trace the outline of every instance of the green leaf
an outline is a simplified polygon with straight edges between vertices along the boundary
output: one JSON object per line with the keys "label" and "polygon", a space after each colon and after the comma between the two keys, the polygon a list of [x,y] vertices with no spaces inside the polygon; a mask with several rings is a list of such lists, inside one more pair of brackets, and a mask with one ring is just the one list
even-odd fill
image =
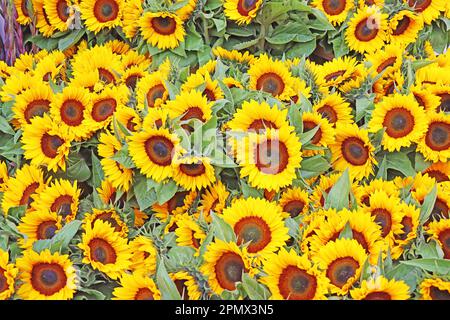
{"label": "green leaf", "polygon": [[430,193],[426,196],[420,210],[420,223],[422,224],[426,222],[431,214],[433,210],[436,201],[437,195],[437,186],[436,183]]}
{"label": "green leaf", "polygon": [[408,260],[400,261],[400,263],[410,266],[417,267],[423,270],[439,274],[440,275],[449,275],[450,273],[450,260],[446,259],[414,259],[412,260]]}
{"label": "green leaf", "polygon": [[163,184],[162,183],[156,193],[158,203],[161,205],[163,204],[172,198],[176,193],[178,188],[176,184],[173,180],[169,180],[167,183]]}
{"label": "green leaf", "polygon": [[36,241],[33,245],[33,249],[37,252],[41,252],[42,250],[49,249],[52,253],[56,252],[60,252],[64,250],[68,249],[69,244],[78,231],[82,223],[81,221],[77,220],[73,220],[67,224],[60,230],[50,239],[40,240]]}
{"label": "green leaf", "polygon": [[349,203],[350,185],[350,180],[349,176],[348,169],[346,169],[341,176],[337,181],[328,194],[325,200],[325,209],[335,208],[336,210],[340,210],[344,208],[348,208]]}
{"label": "green leaf", "polygon": [[215,236],[217,238],[225,242],[234,242],[236,241],[236,237],[234,232],[231,226],[227,223],[220,217],[216,214],[212,212],[211,214],[212,218],[212,229]]}
{"label": "green leaf", "polygon": [[75,44],[82,38],[85,33],[86,29],[82,28],[82,29],[75,30],[71,32],[65,37],[59,40],[58,43],[58,49],[62,51],[63,51],[71,47]]}
{"label": "green leaf", "polygon": [[318,173],[322,173],[326,171],[330,168],[330,164],[324,157],[320,155],[317,155],[312,157],[304,158],[301,163],[301,170],[304,171],[314,172]]}
{"label": "green leaf", "polygon": [[412,164],[410,160],[406,154],[401,152],[392,152],[386,154],[386,163],[388,168],[394,169],[400,172],[405,176],[415,176],[416,172],[412,166]]}
{"label": "green leaf", "polygon": [[423,242],[422,241],[417,249],[418,253],[422,258],[427,259],[432,258],[437,259],[441,259],[443,258],[443,254],[442,250],[439,245],[435,240],[431,240],[429,243]]}
{"label": "green leaf", "polygon": [[125,145],[111,157],[111,159],[116,161],[121,164],[126,168],[128,169],[132,169],[136,167],[128,151],[128,147],[129,146]]}
{"label": "green leaf", "polygon": [[378,179],[387,180],[387,163],[386,156],[384,156],[379,167],[376,178]]}
{"label": "green leaf", "polygon": [[270,298],[270,293],[266,287],[258,282],[257,280],[251,277],[246,273],[245,272],[242,276],[242,286],[244,290],[247,294],[250,299],[253,300],[267,300],[269,296]]}
{"label": "green leaf", "polygon": [[292,46],[286,53],[286,57],[291,59],[292,58],[304,56],[308,56],[312,54],[316,48],[317,44],[315,39],[310,41],[301,43],[297,43]]}
{"label": "green leaf", "polygon": [[356,100],[356,117],[355,121],[358,122],[366,115],[367,110],[372,109],[374,105],[373,103],[373,99],[370,99],[366,97],[362,98],[360,98]]}
{"label": "green leaf", "polygon": [[416,267],[403,264],[398,264],[391,270],[387,272],[385,276],[389,279],[401,280],[405,282],[410,288],[411,291],[415,291],[414,290],[417,285],[419,279],[419,275],[418,271]]}
{"label": "green leaf", "polygon": [[157,201],[157,198],[156,193],[154,189],[148,187],[148,181],[145,177],[141,176],[138,178],[136,178],[135,183],[133,186],[134,193],[139,206],[139,210],[143,211],[144,210],[148,208],[152,205]]}
{"label": "green leaf", "polygon": [[160,291],[163,300],[181,300],[181,297],[174,282],[173,282],[168,273],[164,264],[164,258],[161,258],[159,262],[156,275],[156,279],[157,285]]}
{"label": "green leaf", "polygon": [[91,150],[92,168],[92,179],[93,187],[96,188],[100,187],[102,182],[104,178],[104,173],[102,168],[101,163],[97,156],[95,154],[93,150]]}
{"label": "green leaf", "polygon": [[76,180],[79,182],[83,182],[86,181],[90,178],[91,174],[90,170],[83,157],[73,154],[69,156],[69,165],[67,169],[67,176],[69,179]]}
{"label": "green leaf", "polygon": [[241,187],[244,198],[248,198],[250,197],[257,198],[261,198],[263,197],[263,193],[262,191],[248,185],[245,181],[241,181]]}
{"label": "green leaf", "polygon": [[300,142],[304,145],[311,141],[314,137],[317,132],[320,128],[320,125],[317,125],[317,126],[310,130],[301,134],[300,137]]}
{"label": "green leaf", "polygon": [[339,239],[352,239],[353,237],[353,232],[351,227],[349,223],[350,222],[347,222],[344,227],[342,231],[341,231],[339,235]]}
{"label": "green leaf", "polygon": [[0,116],[0,131],[11,135],[15,135],[15,131],[12,128],[9,123],[4,117]]}
{"label": "green leaf", "polygon": [[288,117],[291,125],[295,127],[295,130],[298,135],[301,135],[303,132],[303,126],[302,115],[297,104],[292,104],[289,108],[288,113]]}

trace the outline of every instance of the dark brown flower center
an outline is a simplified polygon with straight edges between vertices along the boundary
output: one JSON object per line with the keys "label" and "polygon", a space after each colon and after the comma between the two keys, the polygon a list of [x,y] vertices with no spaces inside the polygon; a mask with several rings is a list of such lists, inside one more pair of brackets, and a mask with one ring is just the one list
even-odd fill
{"label": "dark brown flower center", "polygon": [[50,101],[42,99],[38,99],[40,100],[35,100],[29,103],[26,108],[24,112],[24,117],[27,123],[31,123],[31,119],[36,116],[42,117],[43,115],[49,111],[49,109]]}
{"label": "dark brown flower center", "polygon": [[31,279],[30,281],[33,288],[40,293],[46,296],[50,296],[60,291],[66,286],[67,282],[67,277],[63,267],[56,263],[40,263],[33,266],[31,273]]}
{"label": "dark brown flower center", "polygon": [[278,285],[280,292],[284,299],[295,300],[312,300],[316,294],[317,286],[317,281],[316,277],[301,269],[295,266],[291,266],[284,268],[279,278]]}
{"label": "dark brown flower center", "polygon": [[216,278],[220,286],[225,289],[232,291],[236,289],[236,282],[241,281],[243,272],[245,272],[245,266],[243,261],[241,257],[237,254],[233,252],[226,252],[216,261],[215,268],[215,272]]}
{"label": "dark brown flower center", "polygon": [[265,248],[270,242],[272,238],[271,235],[271,231],[268,225],[262,218],[258,217],[245,217],[240,220],[235,224],[234,229],[235,233],[237,236],[239,244],[243,244],[250,243],[248,247],[248,252],[253,253],[259,252]]}
{"label": "dark brown flower center", "polygon": [[271,94],[274,96],[277,96],[284,92],[285,86],[285,84],[282,78],[277,74],[272,72],[269,72],[264,74],[259,77],[256,84],[256,88],[257,90],[261,90]]}
{"label": "dark brown flower center", "polygon": [[161,136],[155,136],[148,139],[145,143],[145,149],[147,154],[151,161],[161,166],[167,166],[171,164],[172,160],[174,145],[170,140],[165,137]]}
{"label": "dark brown flower center", "polygon": [[363,141],[358,138],[354,137],[347,138],[342,144],[341,151],[343,156],[346,161],[355,166],[360,166],[366,164],[369,158],[369,152],[368,147],[366,147]]}
{"label": "dark brown flower center", "polygon": [[116,252],[114,248],[108,242],[103,239],[99,238],[93,238],[89,243],[90,253],[90,257],[93,261],[102,263],[103,264],[112,264],[116,262],[117,258]]}
{"label": "dark brown flower center", "polygon": [[277,174],[285,170],[289,162],[289,155],[288,150],[285,144],[278,140],[267,140],[256,145],[256,166],[261,173],[270,174]]}
{"label": "dark brown flower center", "polygon": [[100,23],[104,23],[115,20],[118,16],[119,12],[119,7],[116,1],[114,0],[97,0],[94,5],[94,15],[96,18]]}
{"label": "dark brown flower center", "polygon": [[364,42],[368,42],[374,39],[377,35],[379,31],[379,29],[377,25],[374,20],[369,20],[369,18],[366,18],[357,24],[355,31],[355,37],[360,41]]}
{"label": "dark brown flower center", "polygon": [[177,26],[176,20],[174,18],[170,17],[156,17],[151,19],[151,24],[156,33],[166,36],[175,33]]}
{"label": "dark brown flower center", "polygon": [[428,130],[426,134],[425,141],[427,146],[434,151],[442,151],[450,148],[450,124],[448,123],[438,121],[436,122],[432,122],[429,126]]}
{"label": "dark brown flower center", "polygon": [[386,114],[383,122],[383,126],[386,127],[386,132],[390,137],[395,138],[401,138],[406,136],[414,130],[415,120],[413,116],[410,111],[404,108],[395,108],[390,110]]}

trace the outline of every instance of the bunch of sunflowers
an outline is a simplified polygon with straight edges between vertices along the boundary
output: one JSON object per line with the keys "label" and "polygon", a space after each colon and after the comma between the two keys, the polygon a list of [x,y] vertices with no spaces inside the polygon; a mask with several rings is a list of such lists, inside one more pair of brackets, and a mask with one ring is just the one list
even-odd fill
{"label": "bunch of sunflowers", "polygon": [[19,56],[12,66],[0,61],[0,299],[302,299],[450,299],[450,52],[450,2],[443,0],[310,0],[187,0],[14,0],[18,23],[22,24],[28,52]]}

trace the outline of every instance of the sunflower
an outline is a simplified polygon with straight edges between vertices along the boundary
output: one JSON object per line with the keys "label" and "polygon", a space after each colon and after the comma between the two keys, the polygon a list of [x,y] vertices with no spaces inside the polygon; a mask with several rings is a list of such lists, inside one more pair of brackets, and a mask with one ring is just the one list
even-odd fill
{"label": "sunflower", "polygon": [[228,50],[222,47],[215,47],[211,50],[214,56],[222,59],[240,63],[243,64],[251,64],[254,62],[255,58],[250,52],[246,51],[242,52],[235,50]]}
{"label": "sunflower", "polygon": [[439,278],[429,278],[423,280],[420,284],[420,292],[422,300],[450,300],[450,282]]}
{"label": "sunflower", "polygon": [[401,207],[399,198],[392,196],[388,196],[385,191],[378,190],[374,192],[370,198],[370,206],[362,210],[369,213],[374,219],[374,220],[381,228],[381,235],[391,246],[394,242],[394,240],[397,235],[402,234],[402,229],[403,227],[401,223],[402,215]]}
{"label": "sunflower", "polygon": [[[322,115],[316,112],[304,112],[302,115],[303,128],[303,132],[305,133],[316,128],[317,126],[319,127],[317,131],[312,138],[309,143],[317,147],[326,147],[334,142],[334,137],[335,133],[333,128],[326,118],[322,117]],[[304,156],[312,156],[318,154],[322,154],[325,152],[322,150],[304,150]]]}
{"label": "sunflower", "polygon": [[116,136],[111,134],[105,133],[101,133],[99,137],[98,153],[101,158],[100,162],[106,178],[110,181],[115,188],[120,189],[126,192],[129,190],[132,181],[133,175],[133,170],[125,167],[125,166],[115,160],[111,158],[118,152],[122,149],[121,143],[117,140]]}
{"label": "sunflower", "polygon": [[[135,109],[128,107],[121,107],[123,108],[118,108],[114,115],[115,119],[120,123],[128,130],[131,132],[135,132],[139,131],[142,125],[142,120],[140,116],[136,111]],[[119,132],[115,132],[115,133],[120,135],[122,138],[124,135],[119,129]],[[115,128],[112,125],[113,129]]]}
{"label": "sunflower", "polygon": [[[124,41],[116,39],[114,39],[105,43],[104,46],[110,48],[112,52],[119,55],[123,58],[130,52],[134,52],[135,54],[140,56],[138,53],[132,50],[129,44]],[[126,55],[124,56],[121,55]]]}
{"label": "sunflower", "polygon": [[252,100],[243,102],[241,108],[234,113],[233,118],[226,124],[227,128],[233,131],[254,131],[257,133],[263,133],[267,129],[277,129],[286,128],[293,132],[293,127],[290,126],[287,120],[287,109],[280,110],[277,106],[271,106],[264,101],[260,103],[252,99]]}
{"label": "sunflower", "polygon": [[385,128],[382,142],[383,148],[391,152],[398,151],[403,147],[409,147],[412,142],[417,142],[424,134],[427,128],[427,119],[424,114],[424,110],[416,101],[412,95],[405,95],[395,94],[389,97],[385,97],[380,103],[376,104],[374,111],[372,113],[372,118],[369,123],[369,131],[375,133]]}
{"label": "sunflower", "polygon": [[94,227],[95,222],[99,220],[103,221],[107,223],[112,227],[113,227],[115,232],[119,234],[120,236],[125,237],[128,233],[128,228],[126,224],[122,219],[115,209],[108,209],[104,210],[93,208],[91,213],[86,213],[83,220],[84,226],[84,230],[88,224],[91,228],[95,228]]}
{"label": "sunflower", "polygon": [[86,28],[96,34],[103,29],[110,29],[121,25],[121,20],[124,7],[124,0],[85,0],[80,3],[80,8],[81,16],[85,21]]}
{"label": "sunflower", "polygon": [[[123,72],[120,56],[112,52],[111,48],[104,46],[96,46],[79,52],[72,61],[73,75],[76,78],[80,78],[85,77],[85,75],[94,71],[98,71],[98,76],[100,81],[106,84],[114,84],[120,80],[120,76]],[[107,0],[111,2],[116,0]],[[100,1],[104,0],[97,0]]]}
{"label": "sunflower", "polygon": [[157,129],[163,127],[167,127],[167,122],[169,118],[169,112],[167,109],[159,108],[150,108],[152,109],[148,109],[148,112],[144,119],[142,124],[144,128],[155,128]]}
{"label": "sunflower", "polygon": [[175,193],[173,197],[163,204],[154,204],[151,209],[154,211],[157,218],[165,222],[170,216],[174,216],[183,214],[189,211],[189,210],[197,197],[197,191],[180,191]]}
{"label": "sunflower", "polygon": [[388,15],[380,11],[380,9],[375,6],[367,7],[358,10],[349,21],[348,27],[345,33],[345,38],[348,45],[351,49],[360,53],[372,52],[383,46],[384,42],[387,38],[388,22]]}
{"label": "sunflower", "polygon": [[6,300],[10,298],[14,294],[15,288],[14,284],[18,273],[18,270],[13,263],[9,263],[9,256],[8,251],[4,251],[0,248],[0,300]]}
{"label": "sunflower", "polygon": [[137,167],[140,169],[141,173],[158,182],[162,181],[173,176],[173,160],[178,158],[181,154],[182,150],[179,144],[179,138],[174,134],[165,128],[154,129],[150,128],[145,128],[145,130],[130,137],[129,148],[130,155]]}
{"label": "sunflower", "polygon": [[282,61],[274,60],[266,54],[262,54],[250,67],[248,71],[249,78],[249,89],[254,90],[261,90],[270,94],[283,101],[288,101],[293,94],[292,88],[293,78],[287,66]]}
{"label": "sunflower", "polygon": [[231,242],[227,243],[219,239],[217,239],[209,244],[203,256],[204,263],[200,268],[200,270],[207,278],[209,285],[215,294],[221,295],[224,290],[232,291],[236,289],[236,282],[241,282],[243,273],[249,273],[251,277],[255,274],[256,270],[251,267],[251,261],[248,256],[248,252],[246,248],[239,248],[236,243]]}
{"label": "sunflower", "polygon": [[101,128],[105,128],[111,123],[113,116],[114,112],[119,108],[124,107],[128,100],[128,89],[124,86],[115,86],[113,87],[106,87],[99,93],[92,95],[92,103],[91,105],[92,109],[88,110],[90,116]]}
{"label": "sunflower", "polygon": [[165,82],[168,78],[161,72],[154,72],[145,76],[138,81],[136,86],[137,106],[138,109],[142,110],[146,107],[151,108],[159,107],[167,100],[169,95]]}
{"label": "sunflower", "polygon": [[427,112],[435,112],[439,111],[439,107],[441,103],[441,99],[436,95],[426,89],[422,89],[421,86],[415,86],[411,88],[411,92],[419,105],[424,108]]}
{"label": "sunflower", "polygon": [[417,40],[418,34],[423,28],[423,19],[415,13],[408,10],[401,10],[392,17],[389,22],[389,42],[391,43],[407,45],[413,43]]}
{"label": "sunflower", "polygon": [[186,246],[194,248],[197,252],[206,236],[206,234],[192,216],[186,214],[182,214],[180,218],[176,223],[177,227],[175,231],[177,237],[176,241],[179,246]]}
{"label": "sunflower", "polygon": [[134,274],[123,274],[120,279],[120,286],[115,288],[113,292],[113,300],[161,300],[161,294],[159,290],[153,280],[147,276],[140,274],[132,273]]}
{"label": "sunflower", "polygon": [[43,0],[45,11],[47,14],[48,20],[52,26],[61,31],[64,31],[68,29],[68,23],[67,23],[69,16],[69,7],[71,4],[69,0]]}
{"label": "sunflower", "polygon": [[313,256],[313,259],[325,273],[330,282],[329,287],[330,292],[340,295],[346,295],[352,286],[359,278],[364,264],[367,259],[366,253],[364,249],[356,240],[351,239],[336,239],[338,240],[328,242],[325,246],[321,247],[317,254]]}
{"label": "sunflower", "polygon": [[131,259],[131,263],[130,268],[134,273],[138,273],[145,274],[150,276],[154,274],[156,270],[157,254],[157,250],[151,239],[147,237],[141,235],[136,237],[129,243],[129,247],[132,254]]}
{"label": "sunflower", "polygon": [[291,300],[325,300],[328,286],[328,281],[324,274],[318,270],[317,266],[313,265],[306,255],[300,256],[296,254],[294,250],[287,251],[283,247],[279,252],[270,256],[264,266],[264,272],[268,275],[261,279],[261,282],[267,285],[272,295],[270,299],[278,300],[282,299]]}
{"label": "sunflower", "polygon": [[81,243],[78,244],[78,247],[83,250],[83,254],[84,256],[82,262],[86,264],[90,264],[92,268],[104,273],[112,279],[119,279],[130,266],[131,253],[129,247],[128,247],[126,238],[121,237],[110,224],[99,219],[100,220],[95,221],[94,226],[90,224],[85,224],[85,231],[82,236]]}
{"label": "sunflower", "polygon": [[203,216],[206,222],[211,222],[211,218],[210,213],[211,211],[216,213],[221,214],[226,204],[227,199],[230,194],[227,190],[226,186],[220,181],[218,181],[206,189],[201,196],[201,199],[198,208],[199,215]]}
{"label": "sunflower", "polygon": [[76,87],[80,87],[88,90],[92,93],[96,93],[100,92],[105,88],[104,83],[100,80],[100,76],[98,71],[96,70],[92,70],[88,72],[86,72],[82,75],[78,74],[73,78],[70,81],[70,86]]}
{"label": "sunflower", "polygon": [[235,21],[239,25],[250,24],[255,17],[256,17],[257,13],[263,2],[263,0],[225,0],[224,5],[223,3],[224,8],[224,12],[226,16],[229,20]]}
{"label": "sunflower", "polygon": [[26,124],[30,124],[32,118],[36,117],[40,117],[49,111],[51,103],[53,99],[53,92],[50,87],[46,84],[41,82],[37,82],[30,88],[17,95],[12,110],[14,114],[13,121],[19,125],[16,127],[21,127]]}
{"label": "sunflower", "polygon": [[386,0],[358,0],[359,8],[363,8],[367,6],[370,6],[375,5],[379,7],[382,7],[384,5],[385,1]]}
{"label": "sunflower", "polygon": [[19,243],[22,248],[27,249],[31,248],[34,242],[38,240],[51,239],[62,227],[61,222],[62,218],[55,213],[47,210],[41,211],[36,211],[32,209],[26,212],[18,226],[17,229],[23,236],[23,238],[19,239]]}
{"label": "sunflower", "polygon": [[79,141],[88,138],[97,127],[94,122],[89,116],[88,112],[92,107],[91,95],[88,90],[78,87],[69,86],[64,88],[62,92],[55,95],[50,107],[50,113],[56,123],[60,124],[61,128],[66,134],[73,135],[76,141]]}
{"label": "sunflower", "polygon": [[[184,91],[177,95],[175,99],[167,102],[163,107],[169,111],[169,118],[176,118],[180,117],[180,121],[187,121],[191,119],[197,119],[204,123],[210,120],[212,116],[212,107],[213,103],[208,101],[207,97],[203,95],[200,91],[194,90],[190,91]],[[189,131],[189,125],[185,124],[181,126],[185,129]]]}
{"label": "sunflower", "polygon": [[274,252],[284,245],[289,238],[288,230],[284,225],[284,215],[281,208],[276,203],[270,202],[264,199],[254,198],[249,198],[245,199],[237,199],[232,202],[231,206],[224,209],[222,218],[233,228],[237,238],[238,244],[248,244],[247,249],[248,253],[259,263],[265,260],[269,254]]}
{"label": "sunflower", "polygon": [[381,179],[374,179],[360,186],[354,190],[354,194],[357,202],[359,206],[366,207],[370,206],[370,199],[375,191],[384,191],[388,196],[392,196],[399,197],[400,193],[397,187],[393,181],[385,181]]}
{"label": "sunflower", "polygon": [[65,60],[65,54],[58,50],[54,50],[41,59],[36,63],[36,66],[33,71],[33,77],[39,81],[43,81],[48,83],[50,81],[57,82],[58,78],[65,79],[66,75],[64,74],[66,58]]}
{"label": "sunflower", "polygon": [[411,241],[417,237],[417,233],[419,225],[419,220],[420,210],[414,206],[403,203],[401,203],[402,219],[401,218],[402,232],[401,234],[395,235],[395,245],[392,249],[391,256],[392,254],[393,259],[398,259],[403,252],[404,249]]}
{"label": "sunflower", "polygon": [[121,76],[121,83],[122,83],[130,90],[135,90],[137,82],[145,76],[148,75],[146,71],[147,67],[133,65],[125,69],[124,70],[123,74]]}
{"label": "sunflower", "polygon": [[290,185],[296,176],[296,169],[300,168],[300,164],[302,160],[301,144],[297,136],[285,127],[279,130],[267,129],[265,135],[259,135],[255,133],[250,133],[244,140],[242,146],[245,147],[237,152],[237,158],[241,168],[240,174],[241,178],[248,177],[250,185],[262,189],[273,190],[277,191],[281,188]]}
{"label": "sunflower", "polygon": [[373,91],[376,95],[374,101],[377,102],[381,101],[384,97],[397,93],[401,92],[405,81],[405,78],[400,70],[396,71],[396,72],[389,74],[385,77],[379,78],[374,84],[372,88]]}
{"label": "sunflower", "polygon": [[186,81],[181,87],[182,92],[188,91],[187,92],[194,90],[198,90],[202,87],[204,88],[201,94],[205,95],[210,102],[216,101],[221,99],[224,97],[224,93],[220,87],[217,79],[212,80],[211,75],[207,72],[196,72],[198,73],[192,74],[188,77]]}
{"label": "sunflower", "polygon": [[182,187],[187,190],[192,190],[205,188],[209,186],[216,181],[215,173],[214,168],[211,164],[211,159],[207,157],[191,156],[185,156],[174,160],[173,168],[173,178],[176,183]]}
{"label": "sunflower", "polygon": [[229,89],[236,88],[244,89],[244,87],[241,82],[232,77],[227,77],[222,79],[223,84],[225,84]]}
{"label": "sunflower", "polygon": [[182,41],[183,43],[186,32],[183,25],[183,21],[175,14],[168,12],[151,12],[147,11],[139,18],[139,28],[144,39],[153,46],[163,50],[177,48]]}
{"label": "sunflower", "polygon": [[179,293],[182,299],[187,300],[198,300],[202,297],[202,293],[196,279],[191,275],[187,272],[183,271],[179,271],[175,273],[169,273],[170,277],[176,286]]}
{"label": "sunflower", "polygon": [[137,228],[142,227],[145,223],[148,218],[149,220],[149,216],[148,214],[144,212],[139,210],[139,208],[135,207],[131,209],[133,209],[134,217],[134,227]]}
{"label": "sunflower", "polygon": [[350,291],[351,297],[356,300],[406,300],[410,298],[410,294],[409,293],[410,289],[408,285],[402,280],[394,280],[396,279],[389,280],[382,276],[380,276],[375,279],[363,280],[359,288],[355,288]]}
{"label": "sunflower", "polygon": [[6,191],[8,186],[7,184],[9,179],[8,166],[6,162],[2,161],[0,161],[0,192],[4,192]]}
{"label": "sunflower", "polygon": [[348,0],[314,0],[312,3],[313,6],[317,8],[324,13],[330,23],[331,22],[334,26],[339,25],[345,21],[350,10],[352,10],[354,6],[354,1]]}
{"label": "sunflower", "polygon": [[347,224],[352,232],[352,238],[356,240],[364,249],[366,253],[369,257],[371,262],[376,263],[381,250],[383,249],[384,244],[382,240],[380,227],[373,220],[372,216],[369,214],[359,210],[355,211],[348,211],[346,208],[338,212],[332,211],[326,213],[326,221],[316,230],[314,235],[312,235],[309,242],[310,250],[312,254],[319,251],[321,247],[329,242],[337,240]]}
{"label": "sunflower", "polygon": [[[121,55],[121,60],[122,66],[124,70],[129,69],[133,67],[138,67],[142,68],[142,71],[146,71],[150,67],[152,60],[152,58],[145,55],[140,54],[136,51],[131,49],[126,43],[120,42],[123,45],[121,46],[117,45],[112,45],[112,51],[117,54]],[[123,49],[119,49],[123,46],[128,46]]]}
{"label": "sunflower", "polygon": [[57,252],[53,254],[47,249],[39,253],[30,250],[26,250],[21,257],[17,259],[16,264],[20,272],[19,279],[23,282],[16,294],[22,299],[27,300],[65,300],[72,299],[79,283],[72,263],[69,259],[69,255],[62,255]]}
{"label": "sunflower", "polygon": [[396,43],[395,44],[391,44],[384,47],[383,50],[378,50],[372,53],[366,55],[366,61],[370,62],[371,66],[369,72],[375,77],[379,74],[383,73],[383,77],[384,76],[391,74],[401,68],[403,62],[403,58],[404,48]]}
{"label": "sunflower", "polygon": [[15,98],[17,96],[26,90],[30,88],[36,84],[33,78],[28,75],[26,75],[22,72],[17,72],[12,75],[6,79],[4,84],[0,90],[1,101],[4,102],[13,101]]}
{"label": "sunflower", "polygon": [[435,163],[440,161],[445,163],[450,157],[450,116],[443,113],[428,113],[429,124],[425,134],[418,144],[417,149],[426,159]]}
{"label": "sunflower", "polygon": [[282,208],[283,212],[289,213],[289,214],[293,219],[299,215],[305,215],[309,210],[309,196],[307,192],[297,187],[295,187],[284,190],[279,200],[279,204]]}
{"label": "sunflower", "polygon": [[444,11],[446,7],[446,0],[429,0],[425,1],[409,0],[404,0],[404,2],[408,4],[413,10],[419,14],[423,19],[426,24],[431,24],[434,20],[438,19],[441,15],[440,11]]}
{"label": "sunflower", "polygon": [[313,106],[313,111],[319,113],[325,118],[335,127],[337,123],[344,124],[349,124],[353,123],[353,119],[352,110],[349,103],[345,101],[339,93],[335,93],[328,95]]}
{"label": "sunflower", "polygon": [[[310,254],[310,243],[317,231],[324,222],[325,224],[327,214],[317,213],[313,213],[305,217],[303,221],[300,226],[303,228],[300,241],[299,242],[301,250],[304,254]],[[335,209],[322,210],[324,211],[331,212],[335,212]]]}
{"label": "sunflower", "polygon": [[0,61],[0,78],[2,78],[4,80],[10,77],[11,75],[15,70],[3,61]]}
{"label": "sunflower", "polygon": [[31,164],[38,166],[39,165],[43,165],[47,167],[47,170],[56,172],[60,167],[64,172],[66,168],[65,160],[69,153],[71,140],[71,136],[66,135],[61,128],[56,125],[46,114],[42,117],[37,117],[31,120],[31,124],[24,125],[21,141],[23,145],[24,155],[25,159],[31,160]]}
{"label": "sunflower", "polygon": [[28,25],[31,21],[32,20],[30,16],[30,14],[28,10],[28,4],[30,0],[14,0],[14,4],[18,15],[16,20],[19,24],[24,25]]}
{"label": "sunflower", "polygon": [[450,259],[450,219],[442,219],[439,221],[434,221],[428,224],[427,228],[427,233],[435,240],[436,240],[441,247],[444,253],[444,259]]}
{"label": "sunflower", "polygon": [[44,37],[48,37],[52,36],[55,31],[55,27],[51,25],[48,14],[44,6],[44,0],[34,0],[32,5],[33,9],[33,16],[36,20],[36,26],[39,31]]}
{"label": "sunflower", "polygon": [[336,128],[336,136],[335,143],[331,144],[330,147],[332,154],[332,162],[333,168],[339,171],[343,171],[348,168],[350,175],[358,180],[360,180],[373,174],[373,165],[378,164],[373,154],[375,149],[372,145],[369,139],[367,130],[358,128],[358,126],[354,124],[350,125],[346,124],[341,125],[339,124]]}
{"label": "sunflower", "polygon": [[436,162],[438,163],[434,163],[426,169],[422,174],[426,174],[430,177],[435,179],[438,184],[441,183],[445,183],[449,181],[450,181],[450,162]]}
{"label": "sunflower", "polygon": [[48,210],[61,216],[64,222],[67,223],[75,219],[78,211],[79,201],[81,191],[77,185],[77,181],[71,182],[67,180],[62,179],[58,180],[55,180],[38,194],[39,195],[33,203],[32,206],[36,211],[41,212]]}
{"label": "sunflower", "polygon": [[24,205],[28,207],[44,189],[46,185],[42,171],[38,168],[32,165],[24,164],[21,168],[16,171],[15,177],[11,177],[8,181],[7,188],[3,195],[2,202],[2,208],[5,215],[7,215],[9,209],[18,206]]}
{"label": "sunflower", "polygon": [[[442,85],[431,86],[431,91],[432,93],[440,98],[440,104],[437,109],[436,112],[441,112],[439,111],[446,112],[446,113],[450,112],[450,82]],[[446,75],[450,68],[447,68]],[[446,69],[441,69],[444,70]]]}
{"label": "sunflower", "polygon": [[123,25],[123,29],[125,36],[129,39],[133,39],[138,32],[139,28],[139,19],[143,12],[142,4],[142,0],[125,0],[123,12],[123,16],[122,21]]}

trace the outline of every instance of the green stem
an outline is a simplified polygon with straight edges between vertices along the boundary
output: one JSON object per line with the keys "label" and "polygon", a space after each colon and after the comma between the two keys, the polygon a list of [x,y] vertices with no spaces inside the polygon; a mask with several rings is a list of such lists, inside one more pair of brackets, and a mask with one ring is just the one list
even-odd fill
{"label": "green stem", "polygon": [[264,52],[265,42],[266,30],[266,26],[263,24],[261,24],[260,33],[259,41],[258,46],[259,50],[262,52]]}
{"label": "green stem", "polygon": [[210,41],[208,27],[207,19],[203,16],[202,15],[202,20],[204,32],[205,42],[206,44],[210,45]]}

